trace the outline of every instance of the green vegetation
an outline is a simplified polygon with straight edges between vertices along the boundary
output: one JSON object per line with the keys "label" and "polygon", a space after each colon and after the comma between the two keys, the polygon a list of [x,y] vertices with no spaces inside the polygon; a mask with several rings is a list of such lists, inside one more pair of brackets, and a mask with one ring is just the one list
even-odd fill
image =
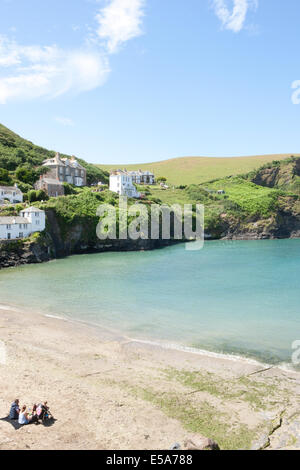
{"label": "green vegetation", "polygon": [[198,372],[192,372],[184,370],[170,369],[162,371],[168,379],[176,381],[183,385],[199,392],[206,392],[223,400],[230,400],[230,401],[242,399],[250,405],[256,411],[266,410],[270,405],[271,400],[276,397],[276,391],[273,386],[248,377],[242,377],[236,380],[233,387],[232,380],[220,380],[217,375],[212,373]]}
{"label": "green vegetation", "polygon": [[[34,189],[33,186],[38,179],[40,175],[45,173],[47,169],[41,166],[44,160],[51,158],[56,154],[54,152],[35,145],[31,142],[22,138],[4,126],[0,124],[0,184],[7,185],[17,183],[22,191],[26,193],[30,190]],[[91,185],[99,182],[108,183],[109,175],[108,173],[88,163],[81,159],[78,159],[79,163],[87,169],[87,184]],[[60,154],[64,158],[71,158],[68,155]]]}
{"label": "green vegetation", "polygon": [[[227,231],[229,226],[238,225],[246,230],[254,226],[253,230],[269,228],[278,218],[278,213],[283,211],[300,213],[300,197],[277,187],[270,187],[256,184],[251,180],[257,177],[257,173],[264,171],[265,167],[259,171],[241,176],[229,177],[201,184],[183,185],[165,190],[158,185],[154,186],[138,186],[138,190],[144,194],[143,203],[150,209],[152,204],[166,204],[170,206],[174,204],[191,204],[193,208],[197,202],[205,205],[205,228],[212,238],[220,238]],[[96,227],[99,220],[96,214],[97,207],[103,202],[118,206],[118,195],[106,190],[99,193],[90,188],[77,188],[65,183],[66,197],[53,198],[39,205],[42,209],[51,209],[55,211],[63,237],[66,238],[73,226],[80,223],[84,227],[85,239],[91,243],[96,241]],[[268,164],[268,169],[274,169],[289,168],[290,162],[275,162],[273,166]],[[44,195],[39,195],[29,192],[31,202],[35,200],[45,200]]]}
{"label": "green vegetation", "polygon": [[[137,170],[139,169],[151,171],[158,177],[162,175],[167,178],[168,184],[177,186],[182,185],[198,184],[212,180],[228,176],[244,174],[255,170],[265,164],[271,164],[273,160],[281,161],[291,155],[286,154],[284,155],[268,155],[245,157],[219,158],[197,157],[184,157],[146,164],[138,164],[134,165],[126,164],[121,165],[121,167],[125,167],[129,170]],[[100,168],[106,171],[120,167],[120,164],[115,165],[96,165]]]}
{"label": "green vegetation", "polygon": [[[228,232],[229,227],[238,227],[237,231],[253,232],[275,230],[282,219],[282,214],[292,214],[297,217],[300,212],[300,157],[281,155],[274,160],[274,156],[235,158],[182,158],[144,165],[127,165],[127,169],[143,169],[153,170],[160,182],[168,181],[169,190],[158,185],[152,186],[138,186],[138,190],[144,195],[143,202],[149,209],[152,204],[192,204],[194,209],[197,202],[205,205],[205,229],[211,238],[219,238]],[[97,223],[96,208],[103,202],[117,205],[119,197],[106,189],[100,193],[94,192],[93,188],[78,188],[66,183],[64,185],[66,197],[47,200],[45,193],[34,190],[33,184],[47,169],[41,165],[45,158],[53,157],[54,152],[39,147],[20,137],[0,124],[0,183],[6,185],[16,183],[25,195],[24,199],[30,203],[37,203],[56,212],[65,238],[72,225],[80,221],[86,228],[89,240],[95,239],[95,227]],[[109,178],[106,170],[114,166],[97,167],[79,159],[80,163],[87,168],[87,182],[91,185],[100,181],[107,183]]]}
{"label": "green vegetation", "polygon": [[[263,380],[256,379],[251,377],[231,378],[226,379],[210,372],[200,371],[181,370],[173,368],[154,371],[159,377],[159,381],[152,381],[151,387],[147,387],[138,380],[137,384],[133,385],[126,380],[118,382],[112,379],[103,379],[103,383],[125,390],[138,400],[143,400],[151,404],[171,418],[179,421],[187,431],[209,437],[215,440],[223,450],[249,449],[259,436],[268,435],[272,426],[271,422],[263,417],[263,413],[267,410],[273,413],[276,408],[272,401],[280,400],[285,404],[288,391],[279,382],[270,384]],[[250,425],[248,418],[249,414],[252,418]]]}
{"label": "green vegetation", "polygon": [[251,430],[244,424],[232,424],[232,417],[229,413],[221,412],[207,401],[204,401],[196,406],[187,396],[183,396],[177,393],[173,393],[169,392],[168,394],[154,391],[149,388],[145,389],[139,387],[131,388],[128,390],[138,398],[140,398],[153,404],[163,411],[166,415],[181,422],[188,431],[205,436],[211,436],[219,445],[221,449],[227,450],[250,449],[251,445],[257,434],[258,430]]}
{"label": "green vegetation", "polygon": [[[207,188],[213,190],[225,190],[228,200],[223,198],[225,211],[238,212],[248,215],[258,215],[264,218],[268,217],[275,212],[278,206],[278,197],[285,194],[283,192],[278,190],[260,186],[236,176],[235,178],[231,178],[220,180],[214,183],[207,185]],[[222,202],[222,197],[219,198]]]}
{"label": "green vegetation", "polygon": [[8,170],[1,168],[0,169],[0,184],[3,185],[8,185],[12,184],[12,180],[9,174]]}
{"label": "green vegetation", "polygon": [[159,178],[158,176],[156,180],[157,182],[158,183],[166,183],[167,179],[167,178],[163,176],[159,176]]}
{"label": "green vegetation", "polygon": [[27,195],[27,197],[29,204],[32,204],[34,202],[41,201],[45,201],[49,199],[48,195],[42,190],[30,190]]}
{"label": "green vegetation", "polygon": [[300,213],[300,158],[293,156],[285,160],[268,163],[256,170],[239,176],[230,176],[212,180],[205,183],[175,186],[165,189],[158,185],[152,186],[139,186],[138,190],[143,193],[148,201],[170,205],[177,204],[203,204],[205,208],[205,230],[213,238],[219,238],[228,232],[229,227],[237,227],[238,233],[245,232],[261,233],[273,231],[277,234],[279,229],[285,235],[282,215],[298,217]]}
{"label": "green vegetation", "polygon": [[[245,220],[252,216],[263,219],[266,219],[276,214],[279,206],[279,196],[285,197],[285,193],[280,190],[262,187],[240,177],[235,177],[216,181],[205,185],[191,185],[184,188],[186,189],[174,189],[164,190],[156,186],[147,191],[147,199],[153,202],[168,204],[169,205],[178,204],[182,205],[199,203],[205,205],[205,225],[206,229],[212,231],[217,235],[221,228],[219,227],[222,221],[226,217],[233,217],[240,220]],[[218,194],[217,190],[224,190],[226,194]],[[141,186],[138,190],[142,191]]]}
{"label": "green vegetation", "polygon": [[86,240],[96,240],[96,227],[99,220],[96,213],[99,204],[106,202],[109,197],[107,194],[103,195],[98,193],[94,193],[87,189],[74,194],[62,197],[52,198],[45,202],[36,204],[35,205],[41,209],[46,210],[50,209],[55,212],[62,236],[65,240],[75,223],[80,223],[85,229]]}
{"label": "green vegetation", "polygon": [[26,163],[33,167],[40,166],[46,158],[51,158],[55,153],[37,146],[30,142],[22,138],[4,126],[0,124],[0,167],[11,171],[15,171],[19,167]]}

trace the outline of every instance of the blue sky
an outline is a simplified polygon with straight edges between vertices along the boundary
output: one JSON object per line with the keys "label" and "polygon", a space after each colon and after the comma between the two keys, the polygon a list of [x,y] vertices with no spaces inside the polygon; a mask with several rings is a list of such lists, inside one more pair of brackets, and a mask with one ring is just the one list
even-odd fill
{"label": "blue sky", "polygon": [[300,43],[299,36],[300,0],[34,0],[0,0],[0,121],[16,132],[42,146],[81,157],[96,163],[130,163],[148,162],[180,156],[230,156],[275,153],[300,153],[299,129],[300,123],[300,94]]}

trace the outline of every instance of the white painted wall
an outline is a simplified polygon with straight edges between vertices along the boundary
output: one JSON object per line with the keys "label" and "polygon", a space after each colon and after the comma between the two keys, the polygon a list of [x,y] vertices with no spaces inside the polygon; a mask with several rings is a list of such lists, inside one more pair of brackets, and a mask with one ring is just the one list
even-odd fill
{"label": "white painted wall", "polygon": [[1,187],[0,190],[0,200],[8,199],[12,204],[15,203],[22,203],[23,201],[23,195],[20,190],[16,189],[10,189],[12,188],[6,189],[3,187]]}
{"label": "white painted wall", "polygon": [[[4,225],[0,223],[0,239],[8,239],[25,238],[29,236],[32,233],[31,224],[12,224]],[[0,217],[0,221],[1,223],[1,219]]]}
{"label": "white painted wall", "polygon": [[35,211],[31,209],[26,209],[20,212],[20,217],[17,218],[17,222],[13,220],[9,223],[2,223],[5,218],[0,217],[0,239],[10,239],[25,238],[33,233],[38,232],[42,232],[44,229],[45,231],[46,223],[45,211]]}
{"label": "white painted wall", "polygon": [[132,178],[132,177],[126,174],[119,174],[115,175],[110,175],[110,184],[109,189],[113,192],[117,193],[120,195],[122,195],[133,198],[138,198],[140,197],[140,193],[135,189],[137,188],[133,185]]}
{"label": "white painted wall", "polygon": [[45,230],[46,226],[46,219],[45,212],[43,211],[35,211],[33,206],[33,208],[25,209],[24,210],[20,212],[20,216],[30,220],[29,221],[31,222],[32,232],[41,231]]}

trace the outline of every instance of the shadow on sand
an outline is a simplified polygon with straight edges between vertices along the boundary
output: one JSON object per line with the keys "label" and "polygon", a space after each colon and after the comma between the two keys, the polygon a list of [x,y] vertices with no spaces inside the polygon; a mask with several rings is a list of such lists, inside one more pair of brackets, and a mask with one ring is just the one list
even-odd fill
{"label": "shadow on sand", "polygon": [[[19,424],[17,420],[12,420],[8,417],[4,417],[6,418],[0,418],[0,421],[9,423],[15,430],[16,431],[17,431],[27,425],[23,425]],[[55,423],[57,420],[53,418],[52,418],[45,421],[40,421],[27,424],[30,425],[42,425],[45,427],[50,427],[55,424]]]}

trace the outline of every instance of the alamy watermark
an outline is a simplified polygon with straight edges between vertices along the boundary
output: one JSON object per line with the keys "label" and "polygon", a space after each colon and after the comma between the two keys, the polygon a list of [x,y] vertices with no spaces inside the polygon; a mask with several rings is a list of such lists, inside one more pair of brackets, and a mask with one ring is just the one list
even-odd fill
{"label": "alamy watermark", "polygon": [[108,204],[101,204],[97,210],[97,215],[100,219],[96,229],[97,237],[101,240],[126,240],[130,239],[135,241],[139,239],[146,240],[180,240],[188,242],[192,241],[195,243],[186,243],[186,250],[199,250],[203,248],[204,242],[204,206],[201,204],[186,204],[183,206],[176,204],[169,206],[165,204],[154,204],[148,205],[138,202],[134,204],[128,205],[128,199],[124,196],[119,196],[119,206]]}

